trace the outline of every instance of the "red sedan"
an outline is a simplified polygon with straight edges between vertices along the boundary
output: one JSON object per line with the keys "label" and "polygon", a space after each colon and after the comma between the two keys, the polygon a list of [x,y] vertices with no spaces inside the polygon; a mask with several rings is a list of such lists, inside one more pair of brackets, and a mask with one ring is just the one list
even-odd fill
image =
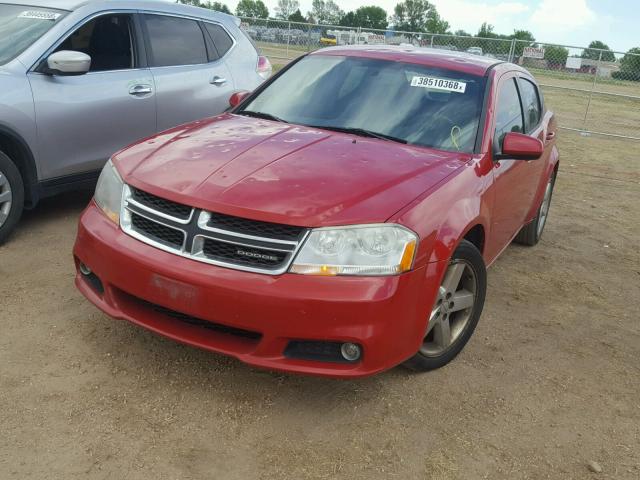
{"label": "red sedan", "polygon": [[491,59],[444,51],[370,46],[363,48],[330,47],[298,59],[253,93],[234,94],[231,112],[169,130],[117,153],[104,168],[93,200],[81,217],[74,253],[77,267],[76,287],[94,304],[113,318],[124,319],[181,342],[232,356],[257,367],[328,376],[352,377],[374,374],[402,363],[418,371],[439,368],[453,359],[471,338],[484,306],[487,268],[513,240],[530,246],[538,242],[545,226],[558,165],[554,115],[546,109],[535,79],[521,67]]}

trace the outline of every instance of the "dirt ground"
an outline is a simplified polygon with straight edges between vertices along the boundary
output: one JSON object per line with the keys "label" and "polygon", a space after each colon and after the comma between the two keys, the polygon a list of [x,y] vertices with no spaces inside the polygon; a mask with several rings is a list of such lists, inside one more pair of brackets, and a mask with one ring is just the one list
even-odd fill
{"label": "dirt ground", "polygon": [[[372,378],[355,381],[337,381],[257,371],[235,361],[174,343],[127,323],[112,320],[97,311],[74,289],[71,253],[78,215],[90,197],[78,194],[49,199],[27,214],[13,237],[0,251],[0,479],[74,479],[380,479],[640,479],[640,143],[561,133],[562,165],[543,242],[534,248],[511,246],[489,271],[488,299],[478,329],[463,353],[449,366],[428,374],[417,374],[398,368]],[[587,465],[597,461],[603,472],[593,474]]]}

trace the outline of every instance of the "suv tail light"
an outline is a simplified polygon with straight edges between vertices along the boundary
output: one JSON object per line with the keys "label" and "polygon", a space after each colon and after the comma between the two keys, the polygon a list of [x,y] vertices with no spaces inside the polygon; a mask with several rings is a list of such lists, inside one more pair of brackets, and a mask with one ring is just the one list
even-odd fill
{"label": "suv tail light", "polygon": [[259,76],[266,80],[271,76],[272,72],[272,66],[270,62],[267,57],[263,56],[259,56],[256,70]]}

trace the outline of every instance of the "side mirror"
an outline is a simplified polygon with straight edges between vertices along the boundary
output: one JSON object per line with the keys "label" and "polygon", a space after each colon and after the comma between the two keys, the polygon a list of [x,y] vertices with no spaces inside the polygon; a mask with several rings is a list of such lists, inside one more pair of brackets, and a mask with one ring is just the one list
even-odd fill
{"label": "side mirror", "polygon": [[230,106],[234,108],[244,101],[251,93],[251,92],[242,90],[244,91],[239,91],[232,94],[229,100],[229,102]]}
{"label": "side mirror", "polygon": [[537,138],[530,137],[530,136],[515,132],[510,132],[505,135],[503,140],[501,153],[495,156],[496,160],[504,159],[525,160],[534,160],[540,158],[542,155],[544,148],[542,141]]}
{"label": "side mirror", "polygon": [[46,65],[47,63],[46,73],[54,75],[66,76],[81,75],[86,74],[89,70],[91,66],[91,57],[84,53],[76,51],[62,50],[52,54],[47,58]]}

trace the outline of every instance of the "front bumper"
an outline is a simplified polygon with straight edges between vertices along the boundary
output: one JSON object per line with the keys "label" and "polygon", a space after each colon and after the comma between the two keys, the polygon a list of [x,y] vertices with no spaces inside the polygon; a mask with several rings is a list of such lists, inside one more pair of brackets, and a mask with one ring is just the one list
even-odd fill
{"label": "front bumper", "polygon": [[[273,276],[244,272],[201,263],[153,248],[125,234],[101,213],[93,202],[82,214],[74,250],[76,266],[83,262],[100,280],[104,289],[97,288],[78,270],[75,282],[79,290],[92,302],[111,317],[126,320],[183,343],[229,355],[255,367],[318,375],[346,377],[366,376],[391,368],[412,356],[418,349],[446,262],[434,263],[399,276],[383,277],[323,277],[288,274]],[[284,354],[289,341],[310,341],[353,342],[362,346],[362,358],[354,364],[292,358]],[[215,322],[217,329],[203,328],[202,322]],[[184,318],[199,319],[200,323],[186,322]]]}

